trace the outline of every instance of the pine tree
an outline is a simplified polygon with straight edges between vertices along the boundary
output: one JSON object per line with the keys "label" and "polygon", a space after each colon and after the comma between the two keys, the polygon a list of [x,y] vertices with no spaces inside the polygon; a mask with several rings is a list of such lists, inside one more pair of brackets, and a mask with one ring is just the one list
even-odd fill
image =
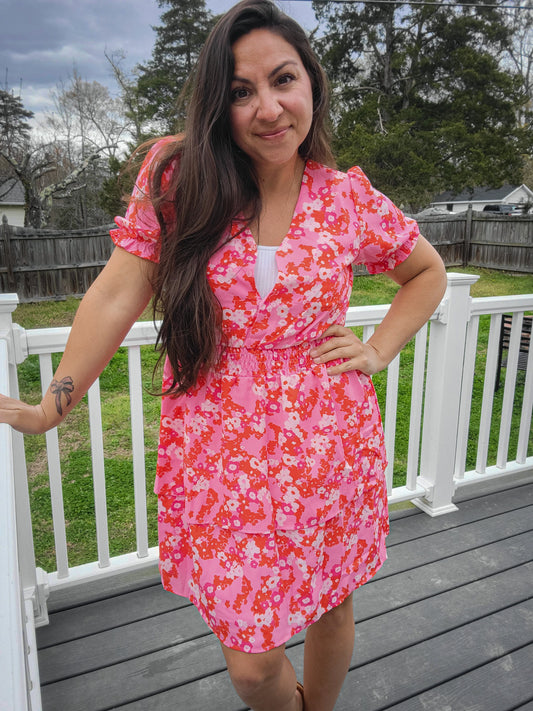
{"label": "pine tree", "polygon": [[163,132],[173,132],[183,117],[177,107],[177,99],[194,67],[200,51],[215,20],[211,12],[206,9],[205,0],[157,0],[160,8],[169,7],[161,16],[161,25],[154,28],[157,35],[150,62],[138,67],[139,73],[138,87],[139,95],[144,99],[147,118],[160,122]]}
{"label": "pine tree", "polygon": [[511,42],[512,36],[503,11],[492,8],[471,8],[449,3],[437,7],[406,3],[396,5],[375,3],[325,4],[315,2],[313,6],[318,17],[327,27],[327,34],[317,41],[317,48],[334,88],[335,148],[341,167],[360,164],[377,186],[396,200],[412,208],[421,208],[435,193],[445,189],[459,190],[480,185],[498,185],[505,181],[516,182],[520,175],[530,127],[518,127],[516,117],[525,99],[522,77],[501,65],[501,58]]}
{"label": "pine tree", "polygon": [[22,149],[28,143],[30,135],[30,126],[28,122],[34,115],[32,112],[24,108],[21,98],[15,96],[10,92],[0,88],[0,151],[6,153],[13,154]]}

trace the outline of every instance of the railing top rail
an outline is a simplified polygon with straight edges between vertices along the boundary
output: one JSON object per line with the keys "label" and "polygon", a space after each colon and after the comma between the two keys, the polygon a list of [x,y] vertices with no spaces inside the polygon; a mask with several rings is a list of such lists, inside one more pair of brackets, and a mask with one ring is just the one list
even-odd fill
{"label": "railing top rail", "polygon": [[[70,332],[70,327],[23,329],[26,349],[28,354],[40,354],[63,351]],[[346,325],[351,326],[362,326],[375,324],[382,320],[390,307],[390,304],[380,305],[350,307],[347,314]],[[123,341],[123,346],[146,345],[154,343],[160,322],[144,321],[135,323]]]}
{"label": "railing top rail", "polygon": [[[24,330],[26,346],[28,354],[38,354],[54,352],[59,352],[64,350],[70,331],[70,327],[59,327],[55,328],[48,328],[28,329]],[[124,340],[122,345],[127,346],[153,344],[155,340],[157,332],[158,322],[154,323],[151,321],[141,321],[135,323],[132,327]]]}
{"label": "railing top rail", "polygon": [[[66,344],[70,330],[70,327],[24,329],[25,346],[28,354],[38,354],[62,351]],[[490,314],[533,309],[533,294],[492,297],[483,297],[472,299],[471,306],[472,315]],[[372,325],[381,322],[391,305],[354,306],[348,309],[346,321],[346,325],[352,327]],[[143,321],[134,324],[123,342],[123,346],[144,345],[154,344],[159,322]],[[438,318],[438,310],[432,317]]]}
{"label": "railing top rail", "polygon": [[489,297],[483,297],[473,298],[471,304],[471,314],[475,315],[499,313],[503,313],[512,311],[533,310],[533,294],[520,294],[518,295],[512,295]]}

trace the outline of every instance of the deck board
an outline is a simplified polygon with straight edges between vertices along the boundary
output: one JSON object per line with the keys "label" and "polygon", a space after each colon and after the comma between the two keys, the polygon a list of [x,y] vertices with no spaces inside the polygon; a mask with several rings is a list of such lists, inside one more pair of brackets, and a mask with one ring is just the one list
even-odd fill
{"label": "deck board", "polygon": [[[415,509],[392,514],[388,546],[389,558],[377,576],[355,594],[356,642],[351,668],[334,711],[354,711],[355,707],[369,711],[508,711],[533,709],[533,689],[529,672],[533,665],[533,484],[521,482],[503,489],[464,494],[457,512],[433,519]],[[154,711],[171,708],[181,711],[244,711],[245,707],[232,689],[218,643],[190,602],[161,590],[156,571],[145,570],[137,576],[131,574],[85,586],[86,590],[62,591],[51,599],[50,626],[37,630],[44,711]],[[302,671],[304,633],[290,640],[287,652],[299,675]]]}

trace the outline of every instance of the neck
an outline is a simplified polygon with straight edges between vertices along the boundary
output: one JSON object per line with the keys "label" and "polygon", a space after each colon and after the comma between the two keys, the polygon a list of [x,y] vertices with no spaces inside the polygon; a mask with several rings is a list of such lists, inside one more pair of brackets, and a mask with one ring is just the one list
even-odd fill
{"label": "neck", "polygon": [[298,155],[288,163],[277,166],[270,166],[264,169],[257,169],[260,193],[263,201],[281,195],[285,196],[289,195],[297,189],[299,193],[300,186],[305,164],[304,160]]}
{"label": "neck", "polygon": [[251,231],[257,244],[279,246],[290,227],[300,191],[305,162],[299,157],[290,163],[259,174],[259,184],[261,195],[261,212],[250,226]]}

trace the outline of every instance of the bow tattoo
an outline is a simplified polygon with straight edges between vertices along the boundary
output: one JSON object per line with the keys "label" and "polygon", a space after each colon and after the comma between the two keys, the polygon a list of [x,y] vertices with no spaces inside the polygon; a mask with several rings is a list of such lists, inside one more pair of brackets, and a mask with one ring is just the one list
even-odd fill
{"label": "bow tattoo", "polygon": [[65,395],[67,406],[71,404],[72,400],[70,393],[74,391],[73,377],[67,376],[58,381],[53,379],[50,387],[51,391],[55,396],[55,401],[57,412],[61,417],[63,414],[62,402],[61,399],[63,394]]}

